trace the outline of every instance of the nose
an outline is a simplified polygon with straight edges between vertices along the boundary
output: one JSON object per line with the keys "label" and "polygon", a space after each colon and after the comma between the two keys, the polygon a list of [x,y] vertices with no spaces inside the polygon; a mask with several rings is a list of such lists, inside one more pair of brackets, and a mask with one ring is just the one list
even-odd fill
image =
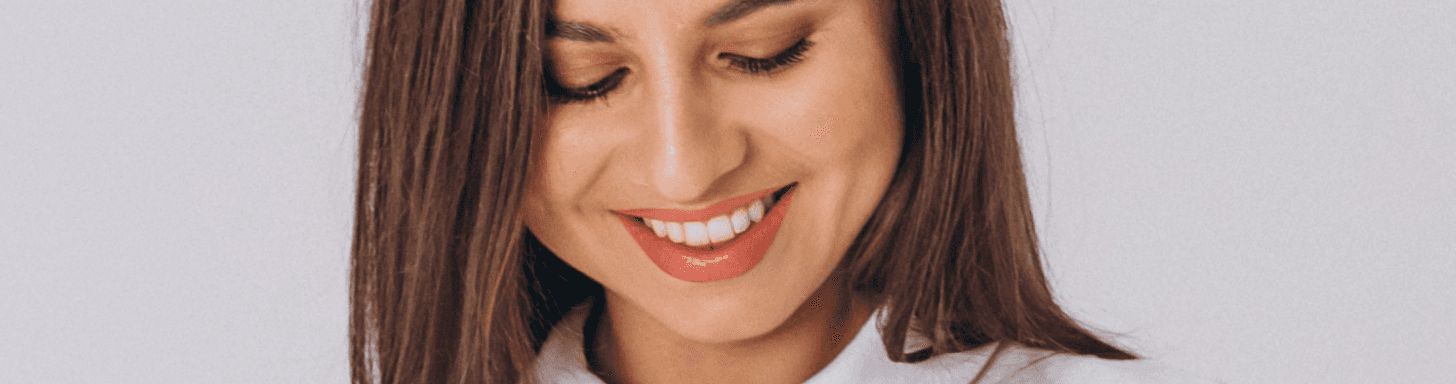
{"label": "nose", "polygon": [[724,177],[742,164],[746,153],[746,132],[727,124],[720,112],[724,110],[715,98],[706,82],[690,70],[662,72],[648,87],[644,102],[643,128],[647,130],[642,137],[641,153],[646,159],[647,184],[663,197],[676,202],[695,202],[707,197]]}

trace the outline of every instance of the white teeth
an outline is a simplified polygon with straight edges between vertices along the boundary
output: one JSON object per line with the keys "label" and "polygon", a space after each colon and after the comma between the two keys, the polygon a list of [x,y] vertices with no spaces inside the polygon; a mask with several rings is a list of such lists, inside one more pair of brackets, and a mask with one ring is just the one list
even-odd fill
{"label": "white teeth", "polygon": [[687,222],[683,224],[684,233],[686,238],[684,244],[695,247],[708,245],[710,241],[709,240],[707,226],[701,222]]}
{"label": "white teeth", "polygon": [[751,223],[749,218],[745,209],[739,208],[732,213],[730,220],[735,234],[740,234],[746,231]]}
{"label": "white teeth", "polygon": [[752,204],[747,211],[748,218],[755,222],[761,221],[765,213],[765,203],[760,200],[755,200]]}
{"label": "white teeth", "polygon": [[729,217],[725,215],[722,215],[711,218],[707,224],[707,229],[709,240],[713,243],[722,243],[733,238],[735,235]]}
{"label": "white teeth", "polygon": [[746,207],[741,207],[726,215],[720,215],[712,218],[705,222],[673,222],[647,218],[643,218],[643,222],[659,237],[666,237],[676,243],[697,247],[724,243],[749,230],[753,223],[762,221],[767,209],[773,205],[773,196],[766,196],[754,201]]}
{"label": "white teeth", "polygon": [[682,223],[672,222],[665,223],[667,235],[670,240],[676,243],[683,243],[685,239],[684,232],[684,227]]}

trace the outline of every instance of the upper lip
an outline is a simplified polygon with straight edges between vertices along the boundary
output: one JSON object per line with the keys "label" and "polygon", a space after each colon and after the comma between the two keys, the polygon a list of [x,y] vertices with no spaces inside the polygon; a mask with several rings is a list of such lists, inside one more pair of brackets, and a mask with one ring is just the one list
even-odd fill
{"label": "upper lip", "polygon": [[722,200],[702,209],[694,210],[665,209],[646,208],[614,211],[619,214],[649,219],[677,222],[706,221],[716,216],[730,214],[735,209],[749,204],[754,200],[769,195],[788,186],[772,188]]}

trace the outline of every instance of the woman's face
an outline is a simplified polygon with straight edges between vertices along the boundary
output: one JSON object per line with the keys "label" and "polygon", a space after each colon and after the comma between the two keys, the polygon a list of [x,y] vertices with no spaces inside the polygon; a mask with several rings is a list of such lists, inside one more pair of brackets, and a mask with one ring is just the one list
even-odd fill
{"label": "woman's face", "polygon": [[704,342],[743,340],[766,334],[783,324],[828,278],[886,190],[896,167],[902,138],[902,114],[892,53],[889,7],[876,0],[557,0],[546,44],[553,103],[545,126],[537,130],[525,203],[527,227],[560,258],[605,286],[612,306],[626,306],[688,339]]}

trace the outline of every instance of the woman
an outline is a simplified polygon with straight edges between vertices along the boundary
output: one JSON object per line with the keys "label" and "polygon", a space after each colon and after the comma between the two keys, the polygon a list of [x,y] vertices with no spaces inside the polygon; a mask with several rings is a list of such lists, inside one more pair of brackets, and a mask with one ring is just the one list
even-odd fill
{"label": "woman", "polygon": [[674,0],[442,1],[380,0],[374,5],[361,118],[361,153],[352,282],[351,348],[354,380],[361,383],[664,382],[938,382],[1040,381],[1082,375],[1105,361],[1135,358],[1083,330],[1054,303],[1041,268],[1014,128],[1008,47],[1000,2],[977,0]]}

